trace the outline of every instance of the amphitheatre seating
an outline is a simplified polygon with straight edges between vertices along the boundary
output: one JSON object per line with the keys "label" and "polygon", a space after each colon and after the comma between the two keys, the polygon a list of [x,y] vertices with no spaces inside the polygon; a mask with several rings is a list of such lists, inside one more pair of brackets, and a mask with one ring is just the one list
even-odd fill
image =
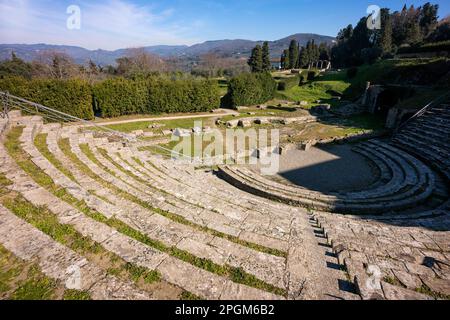
{"label": "amphitheatre seating", "polygon": [[[217,205],[213,207],[203,201],[194,201],[181,190],[179,193],[169,189],[162,189],[162,185],[152,184],[150,185],[141,180],[145,180],[152,181],[147,177],[145,177],[132,167],[126,163],[114,153],[108,154],[114,163],[99,153],[95,146],[91,144],[91,149],[96,157],[103,165],[107,166],[109,171],[115,173],[110,178],[120,177],[120,179],[136,189],[130,191],[144,199],[148,199],[150,195],[154,200],[149,199],[150,202],[155,203],[159,208],[182,216],[192,222],[200,224],[202,220],[205,226],[227,234],[240,237],[242,232],[252,233],[256,233],[256,236],[269,236],[272,240],[269,246],[274,246],[278,249],[286,249],[287,231],[283,234],[279,233],[281,232],[268,234],[268,231],[263,232],[258,230],[253,230],[256,226],[251,223],[254,219],[250,215],[237,210],[233,212],[226,212],[222,210],[217,210]],[[132,176],[118,169],[114,164],[116,164],[129,171],[135,176],[140,177],[139,181]],[[264,219],[269,223],[268,217],[259,219]]]}
{"label": "amphitheatre seating", "polygon": [[[0,172],[14,183],[9,188],[19,193],[35,206],[46,206],[57,218],[60,223],[70,225],[77,231],[128,262],[160,273],[163,280],[206,299],[313,299],[335,297],[354,299],[359,296],[343,290],[340,285],[348,279],[354,282],[362,299],[380,297],[389,299],[408,298],[426,299],[432,297],[413,291],[424,285],[436,294],[448,295],[449,256],[450,202],[437,209],[417,214],[393,213],[425,202],[435,188],[435,174],[410,154],[384,142],[374,140],[356,145],[354,150],[368,158],[378,169],[378,179],[364,191],[323,194],[303,188],[281,185],[261,177],[251,170],[241,167],[223,167],[220,174],[226,173],[232,178],[220,179],[209,169],[197,169],[194,165],[161,158],[138,148],[141,144],[127,144],[118,139],[80,131],[77,126],[62,126],[58,124],[44,124],[40,117],[23,117],[16,114],[0,134]],[[31,248],[43,267],[56,245],[43,240],[46,236],[0,206],[0,242],[15,254],[20,255],[20,248]],[[19,147],[41,171],[51,178],[54,185],[85,205],[93,214],[89,214],[39,185],[19,167],[2,143],[9,126],[23,126]],[[219,267],[233,267],[266,284],[284,290],[287,296],[282,297],[265,288],[254,288],[229,277],[218,274],[169,252],[160,247],[173,249]],[[109,277],[101,279],[101,288],[91,294],[94,299],[109,297],[123,299],[152,298],[151,293],[139,291],[130,285]],[[84,259],[66,248],[57,250],[55,267],[50,270],[56,279],[65,279],[57,269],[68,261]],[[371,265],[377,265],[382,273],[381,290],[369,291],[363,286]],[[323,210],[375,214],[361,218],[328,214]],[[33,141],[38,134],[46,134],[46,147],[53,160]],[[158,246],[142,241],[121,230],[130,228]],[[1,235],[18,226],[21,231],[12,239],[3,239]],[[312,216],[291,203],[304,205],[316,210]],[[124,227],[118,228],[104,220],[118,220]],[[228,183],[229,179],[245,190],[240,190]],[[96,267],[95,262],[85,262],[93,271]],[[346,266],[348,275],[339,268],[339,263]],[[111,288],[120,288],[115,296]],[[287,203],[275,202],[268,199],[280,200]],[[246,192],[249,185],[251,193]]]}
{"label": "amphitheatre seating", "polygon": [[[235,267],[268,284],[286,290],[288,298],[309,297],[320,297],[328,292],[333,296],[343,296],[354,299],[355,295],[340,290],[337,279],[346,279],[342,270],[329,270],[322,260],[327,249],[317,244],[307,218],[299,215],[299,209],[256,198],[243,192],[237,197],[234,188],[202,171],[196,171],[193,166],[178,167],[175,163],[163,161],[146,153],[106,138],[96,138],[91,134],[79,133],[77,127],[52,124],[43,125],[42,120],[36,117],[19,117],[10,124],[24,126],[20,140],[20,147],[40,170],[50,177],[56,186],[63,189],[75,199],[82,202],[97,215],[118,220],[149,238],[169,247],[173,247],[201,259],[207,259],[218,265]],[[126,235],[93,216],[87,215],[39,185],[17,166],[1,143],[2,161],[1,172],[14,183],[12,187],[34,206],[46,206],[58,219],[60,223],[70,225],[82,235],[90,238],[126,261],[151,270],[158,270],[164,280],[202,297],[209,299],[278,299],[282,297],[262,289],[257,289],[205,270]],[[45,133],[48,152],[59,162],[63,170],[37,148],[33,140],[39,133]],[[67,137],[73,155],[77,158],[77,162],[60,148],[59,142]],[[200,193],[206,177],[216,181],[207,192]],[[304,280],[321,279],[319,284],[304,289]],[[134,202],[132,196],[150,204],[151,208]],[[188,224],[179,222],[170,215],[180,216],[188,220]],[[87,147],[98,162],[81,150]],[[312,260],[304,266],[306,252]],[[85,169],[81,170],[80,163],[90,170],[90,175]]]}
{"label": "amphitheatre seating", "polygon": [[[116,217],[128,225],[134,226],[143,233],[164,243],[169,246],[175,246],[180,249],[188,251],[202,258],[208,258],[217,263],[222,265],[226,262],[236,267],[241,267],[246,271],[264,280],[277,286],[283,286],[284,258],[276,257],[249,249],[226,240],[204,234],[194,229],[179,223],[173,222],[163,216],[151,215],[155,213],[127,200],[118,198],[103,186],[77,169],[59,148],[57,143],[58,131],[52,130],[48,134],[47,142],[50,151],[68,167],[75,177],[79,185],[69,179],[58,171],[50,175],[63,186],[62,181],[66,180],[65,188],[71,192],[80,188],[84,189],[85,194],[83,198],[89,206],[108,217],[114,212]],[[108,202],[89,194],[90,189],[96,190],[96,193],[108,200]],[[137,226],[136,221],[140,222]]]}
{"label": "amphitheatre seating", "polygon": [[255,194],[291,204],[304,206],[313,209],[328,211],[350,213],[381,213],[413,207],[427,199],[434,190],[434,173],[418,160],[406,153],[380,141],[373,140],[359,145],[354,150],[371,159],[377,166],[380,172],[380,176],[377,182],[366,190],[356,192],[336,193],[325,194],[300,187],[284,185],[265,178],[246,168],[234,166],[224,166],[220,168],[219,175],[224,179],[238,187]]}
{"label": "amphitheatre seating", "polygon": [[83,257],[74,252],[68,248],[54,241],[53,239],[17,217],[7,209],[0,205],[0,243],[15,255],[20,258],[27,261],[37,261],[42,271],[50,278],[61,281],[67,285],[71,279],[71,273],[67,271],[72,267],[77,267],[80,275],[76,289],[88,292],[92,299],[104,299],[108,300],[117,299],[151,299],[148,294],[137,289],[130,283],[124,282],[111,275],[107,275],[95,265],[89,262]]}
{"label": "amphitheatre seating", "polygon": [[[272,299],[280,297],[270,293],[233,282],[223,277],[211,273],[168,255],[122,234],[110,227],[90,218],[38,185],[18,167],[8,155],[4,147],[0,145],[2,160],[1,172],[14,183],[12,188],[22,194],[28,201],[37,206],[45,205],[57,216],[60,223],[72,225],[77,231],[99,243],[106,249],[122,257],[125,261],[133,263],[151,270],[155,269],[160,272],[164,280],[179,286],[199,296],[211,299],[228,299],[233,298],[242,299]],[[97,203],[91,200],[82,188],[73,185],[56,172],[54,167],[40,155],[33,145],[33,137],[42,127],[42,123],[37,123],[29,118],[24,117],[19,123],[27,125],[23,131],[21,138],[23,150],[30,154],[33,162],[49,175],[53,175],[54,181],[62,186],[75,197],[86,201],[88,205],[93,206]],[[105,212],[111,208],[98,206],[98,210]],[[265,258],[265,264],[270,266],[270,259]],[[249,253],[246,258],[249,262],[252,261]],[[228,250],[233,253],[232,244]],[[173,226],[166,226],[169,230]],[[236,294],[232,298],[229,294]],[[219,238],[217,245],[221,243]],[[193,236],[192,232],[189,237]]]}
{"label": "amphitheatre seating", "polygon": [[438,170],[450,181],[450,106],[448,103],[439,105],[434,107],[430,107],[425,113],[407,123],[393,138],[392,144],[407,151],[421,159],[425,160]]}
{"label": "amphitheatre seating", "polygon": [[[416,291],[425,286],[440,297],[450,296],[450,245],[449,241],[450,233],[450,211],[449,203],[422,218],[414,219],[400,219],[397,215],[376,222],[376,218],[342,216],[321,212],[314,213],[314,219],[322,229],[329,243],[338,257],[339,262],[345,265],[350,277],[354,281],[361,296],[366,299],[382,298],[391,299],[429,299],[430,297]],[[375,275],[381,282],[381,286],[376,291],[366,287],[366,281],[378,269],[380,273]],[[441,227],[443,231],[438,232],[427,230],[431,226]]]}

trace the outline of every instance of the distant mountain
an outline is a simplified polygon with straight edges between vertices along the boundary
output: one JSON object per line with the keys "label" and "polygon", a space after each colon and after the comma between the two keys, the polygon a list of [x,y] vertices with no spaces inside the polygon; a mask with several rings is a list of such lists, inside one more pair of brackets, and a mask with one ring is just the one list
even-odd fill
{"label": "distant mountain", "polygon": [[[91,60],[98,64],[105,65],[114,64],[117,58],[126,55],[126,49],[120,49],[112,51],[102,50],[88,50],[80,47],[60,45],[36,44],[0,44],[0,60],[9,59],[13,50],[18,57],[27,61],[31,61],[38,57],[41,52],[51,50],[65,53],[72,57],[76,62],[81,64]],[[207,41],[203,43],[190,46],[171,46],[167,45],[149,46],[144,48],[147,52],[158,55],[162,57],[179,57],[194,58],[207,53],[213,53],[221,56],[230,57],[247,57],[253,48],[258,44],[262,44],[263,41],[255,41],[239,39],[235,40],[225,40]],[[313,40],[317,43],[325,42],[330,44],[334,41],[333,37],[314,34],[310,34],[298,33],[279,40],[269,42],[272,58],[279,58],[283,50],[288,47],[291,40],[296,39],[302,46],[306,45],[307,41]]]}

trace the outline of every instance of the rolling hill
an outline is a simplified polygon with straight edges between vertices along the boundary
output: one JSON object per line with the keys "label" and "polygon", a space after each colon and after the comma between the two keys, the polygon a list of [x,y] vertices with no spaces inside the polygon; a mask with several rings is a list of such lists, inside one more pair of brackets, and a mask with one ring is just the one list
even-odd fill
{"label": "rolling hill", "polygon": [[[65,53],[72,57],[77,63],[84,63],[89,60],[102,65],[114,64],[116,59],[126,55],[126,49],[120,49],[112,51],[102,50],[88,50],[80,47],[60,45],[38,44],[0,44],[0,60],[9,59],[13,50],[17,56],[27,61],[34,60],[41,52],[51,50]],[[245,57],[249,55],[253,47],[257,44],[262,44],[263,41],[255,41],[239,39],[233,40],[222,40],[208,41],[190,46],[181,45],[175,46],[161,45],[144,47],[147,52],[158,55],[162,57],[181,57],[194,58],[207,53],[214,53],[220,56],[231,57]],[[269,42],[272,58],[278,58],[281,54],[283,49],[287,48],[291,40],[296,39],[303,47],[309,40],[313,40],[317,43],[325,42],[330,44],[334,41],[334,37],[312,34],[298,33],[278,40]]]}

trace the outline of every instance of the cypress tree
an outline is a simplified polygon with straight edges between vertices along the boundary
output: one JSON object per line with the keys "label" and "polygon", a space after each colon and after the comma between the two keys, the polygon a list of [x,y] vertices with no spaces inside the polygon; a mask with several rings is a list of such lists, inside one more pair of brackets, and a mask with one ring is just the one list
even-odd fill
{"label": "cypress tree", "polygon": [[289,64],[288,68],[291,69],[295,68],[296,64],[297,64],[299,52],[298,47],[297,41],[294,39],[293,39],[290,44],[289,49]]}
{"label": "cypress tree", "polygon": [[270,53],[269,44],[266,40],[266,42],[264,42],[262,49],[262,69],[265,71],[269,71],[271,70]]}
{"label": "cypress tree", "polygon": [[392,51],[393,35],[392,19],[387,8],[386,10],[382,10],[382,26],[380,42],[379,46],[381,49],[383,53],[388,53]]}
{"label": "cypress tree", "polygon": [[420,26],[422,33],[424,37],[428,37],[436,28],[438,24],[438,15],[439,5],[433,5],[428,2],[421,8],[420,17]]}
{"label": "cypress tree", "polygon": [[282,70],[283,69],[285,70],[289,68],[289,63],[290,59],[289,50],[287,49],[286,48],[283,52],[281,59]]}
{"label": "cypress tree", "polygon": [[262,72],[263,70],[263,60],[262,49],[260,45],[257,45],[252,51],[251,56],[248,61],[248,65],[250,66],[252,72]]}
{"label": "cypress tree", "polygon": [[308,62],[307,49],[304,47],[302,47],[299,56],[299,67],[302,68],[308,64]]}

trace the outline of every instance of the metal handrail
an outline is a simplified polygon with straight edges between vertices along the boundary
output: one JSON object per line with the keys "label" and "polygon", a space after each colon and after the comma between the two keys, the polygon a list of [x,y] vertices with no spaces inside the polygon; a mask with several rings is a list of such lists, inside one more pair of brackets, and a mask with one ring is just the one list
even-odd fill
{"label": "metal handrail", "polygon": [[121,137],[129,141],[133,140],[135,138],[122,132],[117,131],[104,126],[99,125],[94,122],[89,121],[81,118],[76,117],[54,109],[27,100],[10,94],[5,92],[0,92],[0,94],[5,96],[10,99],[10,107],[12,102],[15,106],[21,109],[21,103],[34,107],[37,111],[50,113],[54,119],[54,117],[61,119],[61,121],[65,121],[70,122],[70,121],[77,122],[81,122],[90,126],[96,127]]}
{"label": "metal handrail", "polygon": [[436,105],[441,103],[448,98],[450,98],[450,93],[447,93],[437,98],[429,103],[424,107],[417,112],[411,117],[402,124],[401,124],[395,129],[394,134],[396,134],[408,124],[415,119],[421,116],[432,107],[436,106]]}
{"label": "metal handrail", "polygon": [[[136,142],[140,140],[144,141],[139,138],[112,129],[97,123],[73,116],[63,112],[27,100],[10,94],[7,92],[0,91],[0,95],[3,100],[3,110],[6,116],[8,112],[12,108],[17,108],[32,114],[36,114],[57,122],[80,122],[90,127],[94,127],[120,137],[130,142]],[[155,146],[164,151],[176,154],[182,157],[192,160],[192,158],[190,157],[161,146]]]}

